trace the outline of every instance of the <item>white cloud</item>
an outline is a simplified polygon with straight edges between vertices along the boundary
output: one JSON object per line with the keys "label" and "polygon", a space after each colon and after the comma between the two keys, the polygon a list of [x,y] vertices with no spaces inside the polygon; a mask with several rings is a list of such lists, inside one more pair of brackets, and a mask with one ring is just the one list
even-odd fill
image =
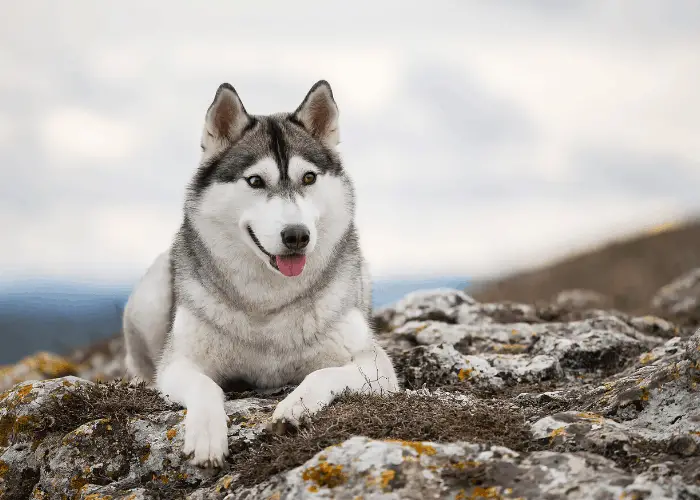
{"label": "white cloud", "polygon": [[[685,2],[638,1],[633,9],[620,9],[603,0],[580,3],[389,2],[317,3],[306,1],[269,7],[252,3],[203,6],[182,1],[106,4],[77,0],[60,6],[47,0],[37,18],[36,5],[17,3],[0,22],[7,49],[0,54],[0,158],[13,180],[0,186],[3,207],[0,222],[13,235],[0,248],[0,273],[110,276],[113,280],[140,273],[167,244],[179,220],[183,183],[195,167],[201,122],[218,84],[225,80],[236,86],[249,112],[262,113],[293,109],[317,78],[329,79],[341,110],[341,148],[358,190],[358,213],[364,248],[376,273],[463,273],[476,277],[545,260],[564,251],[698,208],[684,185],[696,179],[700,154],[700,58],[700,10]],[[669,180],[649,173],[664,167],[664,162],[673,163]],[[608,155],[611,174],[600,171]]]}
{"label": "white cloud", "polygon": [[[538,265],[601,240],[613,237],[623,237],[664,222],[673,221],[686,214],[671,200],[625,200],[614,197],[603,199],[580,200],[575,204],[565,204],[548,200],[513,203],[503,199],[497,204],[472,204],[456,209],[445,203],[436,203],[429,212],[422,205],[410,210],[404,206],[390,213],[376,205],[364,211],[359,221],[361,240],[373,271],[381,276],[400,275],[410,273],[420,275],[445,274],[459,274],[479,279],[533,265]],[[381,213],[382,225],[376,223],[375,213]]]}
{"label": "white cloud", "polygon": [[49,111],[40,124],[40,138],[48,156],[54,160],[56,165],[63,167],[84,167],[93,168],[98,165],[130,158],[138,147],[138,138],[133,127],[126,122],[111,118],[95,111],[74,107],[63,107]]}
{"label": "white cloud", "polygon": [[5,148],[9,147],[15,133],[11,118],[5,114],[0,114],[0,148]]}

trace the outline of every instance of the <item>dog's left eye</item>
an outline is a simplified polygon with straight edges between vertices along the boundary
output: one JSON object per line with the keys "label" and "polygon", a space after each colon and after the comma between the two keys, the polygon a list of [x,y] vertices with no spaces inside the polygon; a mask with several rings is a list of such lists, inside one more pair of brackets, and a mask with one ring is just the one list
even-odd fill
{"label": "dog's left eye", "polygon": [[303,184],[306,185],[310,185],[315,183],[317,176],[314,172],[308,172],[306,173],[305,173],[302,179]]}
{"label": "dog's left eye", "polygon": [[255,189],[260,189],[265,187],[265,183],[261,177],[257,175],[253,175],[245,179],[249,186]]}

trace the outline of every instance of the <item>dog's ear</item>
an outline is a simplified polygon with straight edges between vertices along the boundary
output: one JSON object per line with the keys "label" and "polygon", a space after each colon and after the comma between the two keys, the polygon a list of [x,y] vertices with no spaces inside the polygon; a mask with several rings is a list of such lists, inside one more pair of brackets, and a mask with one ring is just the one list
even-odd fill
{"label": "dog's ear", "polygon": [[229,146],[239,139],[253,120],[245,109],[235,89],[229,83],[222,83],[218,88],[213,101],[207,111],[201,145],[203,152],[208,155]]}
{"label": "dog's ear", "polygon": [[314,137],[318,139],[329,147],[335,147],[339,142],[338,118],[339,114],[338,108],[335,102],[331,88],[327,81],[322,80],[314,84],[303,101],[293,114],[293,118],[302,124],[305,129]]}

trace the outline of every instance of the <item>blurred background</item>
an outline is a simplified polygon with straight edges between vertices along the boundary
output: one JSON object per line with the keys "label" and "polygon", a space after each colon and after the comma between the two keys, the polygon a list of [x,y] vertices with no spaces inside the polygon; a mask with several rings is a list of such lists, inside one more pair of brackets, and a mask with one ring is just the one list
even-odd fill
{"label": "blurred background", "polygon": [[252,114],[294,110],[314,82],[322,78],[330,81],[340,110],[341,151],[358,193],[358,222],[363,248],[376,280],[375,304],[392,302],[411,289],[440,286],[463,287],[549,262],[625,235],[663,231],[700,211],[700,3],[693,0],[477,1],[230,2],[49,0],[0,3],[0,363],[9,363],[40,348],[60,352],[119,332],[121,310],[130,289],[156,255],[166,249],[179,225],[185,186],[197,165],[203,116],[220,82],[231,82]]}

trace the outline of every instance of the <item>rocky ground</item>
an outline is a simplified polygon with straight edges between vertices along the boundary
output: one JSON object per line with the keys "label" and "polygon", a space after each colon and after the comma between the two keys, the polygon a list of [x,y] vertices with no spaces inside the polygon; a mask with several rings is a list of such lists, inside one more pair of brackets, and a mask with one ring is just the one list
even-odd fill
{"label": "rocky ground", "polygon": [[375,313],[380,342],[391,352],[405,391],[387,396],[344,395],[296,433],[280,436],[269,434],[264,427],[275,405],[290,389],[269,393],[228,393],[230,455],[222,471],[193,468],[182,455],[185,410],[161,399],[157,393],[114,380],[121,375],[121,341],[116,338],[65,359],[43,353],[0,371],[0,497],[10,499],[155,499],[414,498],[651,499],[700,497],[700,334],[690,320],[700,297],[700,270],[695,270],[657,291],[649,306],[660,316],[637,316],[606,308],[600,294],[582,290],[563,291],[545,306],[507,302],[478,302],[460,290],[419,291]]}

